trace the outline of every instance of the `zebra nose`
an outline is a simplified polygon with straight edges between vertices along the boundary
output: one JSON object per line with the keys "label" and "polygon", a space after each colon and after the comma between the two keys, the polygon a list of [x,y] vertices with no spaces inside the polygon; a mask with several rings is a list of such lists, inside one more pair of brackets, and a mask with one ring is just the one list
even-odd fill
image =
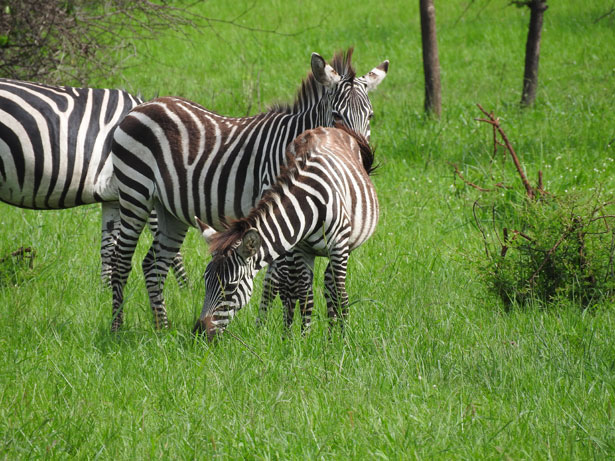
{"label": "zebra nose", "polygon": [[202,336],[206,335],[208,341],[212,341],[220,333],[215,325],[211,316],[201,317],[197,320],[193,329],[193,334],[198,336]]}

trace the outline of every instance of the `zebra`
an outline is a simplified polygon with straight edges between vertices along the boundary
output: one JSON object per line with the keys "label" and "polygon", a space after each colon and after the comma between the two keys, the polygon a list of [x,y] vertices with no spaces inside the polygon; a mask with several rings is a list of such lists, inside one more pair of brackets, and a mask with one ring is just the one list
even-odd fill
{"label": "zebra", "polygon": [[311,72],[303,82],[293,105],[276,105],[267,112],[252,117],[234,118],[219,115],[193,102],[179,98],[160,98],[134,108],[124,119],[115,132],[112,148],[114,173],[118,181],[120,209],[120,227],[112,277],[113,307],[112,331],[119,329],[123,322],[123,290],[131,269],[132,256],[147,215],[155,208],[159,219],[159,231],[142,264],[156,327],[168,327],[163,288],[170,261],[180,247],[189,226],[197,226],[195,216],[217,230],[221,230],[228,219],[245,216],[274,181],[285,161],[286,146],[304,130],[320,126],[331,126],[335,120],[351,124],[365,136],[369,136],[369,121],[374,113],[367,93],[376,88],[387,74],[388,60],[358,79],[351,64],[352,50],[336,53],[330,65],[316,52],[311,57]]}
{"label": "zebra", "polygon": [[210,247],[212,258],[205,271],[206,294],[201,314],[194,327],[194,333],[206,333],[209,340],[225,329],[238,310],[247,303],[251,295],[255,275],[262,267],[273,262],[282,255],[291,255],[285,287],[280,291],[288,297],[285,314],[292,322],[292,312],[296,301],[301,300],[304,321],[309,325],[312,303],[312,275],[315,256],[325,256],[330,259],[325,271],[325,293],[328,316],[332,323],[339,318],[342,329],[348,312],[348,296],[344,285],[349,253],[363,243],[374,233],[379,215],[379,206],[375,190],[369,175],[372,169],[373,154],[364,138],[348,129],[318,127],[301,134],[288,148],[288,164],[273,185],[247,217],[234,221],[227,230],[213,235]]}
{"label": "zebra", "polygon": [[[119,228],[119,215],[118,192],[113,180],[110,150],[113,131],[125,114],[143,101],[139,98],[121,90],[84,88],[59,87],[1,78],[0,83],[0,201],[26,209],[64,209],[86,204],[102,202],[101,277],[105,284],[110,285],[112,257]],[[179,285],[186,285],[187,280],[180,253],[173,264]],[[153,214],[149,223],[152,232],[156,232],[156,220]]]}
{"label": "zebra", "polygon": [[[296,304],[301,301],[302,331],[304,332],[309,329],[311,322],[311,315],[314,303],[312,286],[313,282],[313,265],[305,266],[302,252],[293,251],[281,256],[269,265],[263,284],[261,301],[259,307],[259,315],[257,319],[257,326],[263,321],[268,309],[278,294],[284,306],[284,316],[286,327],[290,327],[292,323]],[[352,131],[348,132],[355,137],[358,143],[364,169],[369,176],[378,167],[374,165],[374,153],[367,139]],[[209,245],[215,234],[212,229],[208,229],[200,224],[203,237]],[[336,122],[335,127],[348,131],[345,125]],[[351,247],[354,242],[350,242]]]}
{"label": "zebra", "polygon": [[[279,295],[284,307],[284,317],[287,328],[292,324],[297,299],[294,299],[294,294],[299,290],[296,286],[299,279],[296,271],[300,266],[300,262],[294,263],[295,254],[291,252],[280,256],[269,265],[263,283],[259,312],[256,322],[257,327],[264,321],[267,311],[278,295]],[[302,317],[303,321],[302,328],[304,331],[309,327],[311,311],[313,306],[313,298],[311,289],[309,292],[309,298],[303,301],[302,308]],[[216,231],[198,218],[199,217],[195,217],[201,236],[209,246],[212,244],[214,235],[216,235]],[[344,125],[336,124],[338,128]],[[308,284],[311,285],[311,280],[308,280]],[[292,279],[288,278],[294,276]]]}

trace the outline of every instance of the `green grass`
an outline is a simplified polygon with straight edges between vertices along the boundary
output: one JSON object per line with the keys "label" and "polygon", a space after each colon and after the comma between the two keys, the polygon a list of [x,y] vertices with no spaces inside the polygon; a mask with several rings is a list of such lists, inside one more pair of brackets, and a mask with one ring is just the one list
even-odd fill
{"label": "green grass", "polygon": [[[599,185],[612,192],[615,185],[615,82],[613,18],[594,22],[610,5],[599,0],[551,2],[545,17],[537,105],[531,110],[518,109],[528,11],[504,6],[508,2],[479,0],[462,16],[467,2],[439,2],[437,8],[444,105],[440,122],[424,118],[418,2],[289,2],[261,1],[238,21],[245,25],[301,34],[289,37],[243,30],[222,24],[184,38],[170,35],[139,45],[133,67],[120,76],[92,81],[93,86],[121,86],[148,96],[169,94],[187,97],[224,114],[246,115],[275,101],[290,101],[307,71],[312,50],[330,57],[335,50],[355,44],[358,73],[365,73],[385,59],[391,60],[389,75],[372,97],[375,113],[372,135],[382,167],[374,178],[383,212],[377,233],[350,257],[348,288],[352,304],[346,336],[328,339],[322,294],[322,263],[317,264],[316,316],[311,334],[302,338],[296,325],[292,336],[284,340],[280,309],[274,309],[264,327],[255,328],[260,282],[252,301],[215,346],[196,341],[190,332],[204,297],[202,276],[209,253],[193,230],[183,247],[192,289],[181,290],[170,276],[166,293],[171,329],[155,332],[139,265],[151,238],[144,235],[127,288],[125,329],[118,334],[110,334],[111,294],[99,284],[99,208],[94,206],[59,212],[34,212],[1,205],[0,258],[23,245],[37,249],[33,268],[17,265],[15,274],[0,280],[0,458],[247,459],[610,459],[615,453],[615,311],[610,303],[585,311],[571,304],[537,308],[526,306],[507,310],[483,285],[473,263],[483,246],[473,221],[471,205],[481,195],[456,180],[447,161],[457,163],[466,176],[483,184],[503,178],[518,187],[510,163],[490,165],[490,129],[473,120],[480,115],[475,102],[497,113],[533,181],[541,168],[549,192],[586,191]],[[209,17],[230,18],[251,2],[209,2],[199,10]]]}

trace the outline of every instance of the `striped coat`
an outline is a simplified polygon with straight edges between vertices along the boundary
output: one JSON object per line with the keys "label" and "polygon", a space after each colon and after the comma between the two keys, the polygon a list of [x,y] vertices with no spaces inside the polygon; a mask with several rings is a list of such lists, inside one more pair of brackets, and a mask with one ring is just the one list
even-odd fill
{"label": "striped coat", "polygon": [[213,235],[211,245],[212,259],[205,272],[206,294],[203,309],[195,327],[195,331],[206,332],[210,339],[225,328],[240,308],[247,303],[252,292],[253,280],[258,270],[283,255],[291,255],[293,272],[286,280],[292,288],[291,297],[296,300],[307,300],[311,295],[313,265],[315,256],[324,256],[330,260],[325,272],[325,285],[328,315],[332,319],[347,316],[348,298],[345,286],[346,270],[349,253],[368,239],[374,232],[379,216],[379,207],[374,187],[369,177],[373,157],[368,145],[361,137],[348,130],[321,127],[304,133],[289,146],[288,165],[271,188],[247,217],[234,222],[226,231]]}
{"label": "striped coat", "polygon": [[285,151],[288,144],[304,130],[319,126],[331,126],[335,118],[361,127],[362,135],[369,135],[369,121],[373,113],[367,93],[378,85],[387,74],[388,60],[364,76],[357,78],[350,62],[351,52],[336,55],[329,66],[317,53],[312,55],[312,72],[303,83],[293,106],[277,106],[265,113],[253,117],[235,118],[219,115],[195,103],[179,98],[160,98],[139,106],[128,114],[115,132],[112,150],[114,173],[118,180],[121,224],[117,248],[113,281],[113,330],[123,323],[123,289],[131,268],[131,261],[138,238],[147,217],[153,208],[159,216],[160,233],[152,244],[143,264],[150,301],[157,326],[164,326],[168,323],[162,290],[170,261],[180,247],[189,226],[196,226],[196,216],[215,229],[222,230],[229,219],[245,216],[273,182],[286,162]]}
{"label": "striped coat", "polygon": [[[86,204],[102,203],[102,229],[101,252],[103,280],[110,282],[111,262],[119,227],[119,210],[117,186],[114,179],[110,152],[113,131],[128,112],[140,103],[140,99],[122,90],[61,87],[4,79],[0,79],[0,200],[15,206],[31,209],[64,209]],[[186,283],[183,265],[179,256],[173,263],[180,283]],[[155,216],[151,221],[152,231],[156,230]]]}

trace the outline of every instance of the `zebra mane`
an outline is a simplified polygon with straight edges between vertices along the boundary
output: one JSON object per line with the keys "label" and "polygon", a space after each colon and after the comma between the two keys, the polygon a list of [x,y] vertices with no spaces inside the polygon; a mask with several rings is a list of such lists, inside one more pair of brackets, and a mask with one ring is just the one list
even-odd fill
{"label": "zebra mane", "polygon": [[363,166],[367,174],[370,175],[379,167],[379,164],[374,164],[375,154],[375,149],[364,136],[349,128],[345,125],[339,122],[335,124],[335,128],[342,130],[354,138],[358,145],[360,150],[360,154]]}
{"label": "zebra mane", "polygon": [[350,47],[345,53],[342,49],[336,52],[330,64],[339,75],[344,79],[354,80],[356,76],[356,72],[352,64],[352,56],[354,51],[354,47]]}
{"label": "zebra mane", "polygon": [[[300,168],[306,164],[313,152],[310,148],[291,151],[288,149],[286,153],[287,164],[281,166],[280,174],[270,188],[266,190],[258,203],[246,217],[232,221],[225,225],[226,229],[222,232],[213,235],[210,244],[210,254],[215,255],[224,255],[234,248],[239,240],[251,229],[255,227],[263,209],[277,197],[283,197],[285,193],[284,186],[289,186],[298,173]],[[379,166],[374,164],[374,150],[365,137],[342,124],[337,123],[335,128],[343,131],[355,139],[359,147],[362,164],[368,176]],[[312,136],[308,131],[299,136]]]}
{"label": "zebra mane", "polygon": [[275,197],[283,195],[284,191],[284,186],[290,184],[291,180],[298,172],[298,167],[305,162],[310,154],[310,151],[306,149],[295,156],[287,153],[287,164],[281,166],[280,174],[270,188],[266,190],[258,203],[246,217],[234,220],[227,224],[226,230],[213,235],[210,244],[210,254],[214,255],[218,254],[225,255],[236,246],[236,244],[250,229],[254,228],[262,210],[270,203],[274,201]]}
{"label": "zebra mane", "polygon": [[[304,79],[292,105],[285,103],[276,103],[269,107],[268,111],[289,114],[298,112],[304,106],[304,102],[309,99],[310,95],[319,93],[323,89],[310,71],[305,79]],[[339,75],[345,80],[349,80],[353,83],[356,76],[356,72],[351,61],[354,48],[350,47],[347,51],[340,50],[336,52],[330,64]]]}
{"label": "zebra mane", "polygon": [[244,236],[253,226],[249,223],[247,218],[243,218],[241,219],[232,221],[228,226],[226,230],[217,233],[212,236],[209,246],[210,253],[213,257],[212,262],[217,255],[224,255],[235,246],[236,242]]}

